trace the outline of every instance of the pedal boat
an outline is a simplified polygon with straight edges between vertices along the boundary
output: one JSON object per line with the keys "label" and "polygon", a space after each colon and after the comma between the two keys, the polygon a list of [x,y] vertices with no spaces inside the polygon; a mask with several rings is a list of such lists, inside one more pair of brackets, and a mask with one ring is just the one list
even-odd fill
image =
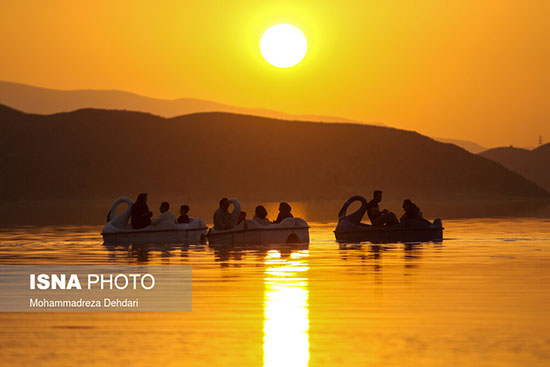
{"label": "pedal boat", "polygon": [[[130,198],[122,197],[115,200],[108,214],[109,222],[103,227],[102,234],[105,245],[117,245],[132,244],[136,245],[145,244],[200,244],[205,242],[207,227],[204,221],[199,218],[190,218],[190,222],[179,224],[164,222],[155,226],[151,225],[141,229],[133,229],[129,223],[133,202]],[[114,215],[118,206],[123,203],[127,203],[128,207],[123,213],[115,217]]]}
{"label": "pedal boat", "polygon": [[309,226],[306,221],[300,218],[287,218],[279,223],[274,223],[266,225],[261,224],[252,219],[247,219],[237,224],[238,219],[241,209],[240,202],[236,199],[230,199],[230,203],[234,206],[231,216],[234,224],[234,228],[227,230],[218,230],[214,228],[210,228],[207,235],[209,245],[244,245],[261,246],[281,244],[309,244]]}
{"label": "pedal boat", "polygon": [[[367,202],[365,198],[361,196],[353,196],[345,202],[339,213],[338,223],[334,232],[337,241],[356,243],[360,242],[383,243],[396,243],[441,242],[443,239],[443,227],[440,219],[436,219],[432,222],[423,219],[419,220],[409,220],[390,226],[378,227],[360,222],[366,211],[367,206]],[[347,212],[349,205],[358,200],[362,206],[355,212],[348,215]]]}

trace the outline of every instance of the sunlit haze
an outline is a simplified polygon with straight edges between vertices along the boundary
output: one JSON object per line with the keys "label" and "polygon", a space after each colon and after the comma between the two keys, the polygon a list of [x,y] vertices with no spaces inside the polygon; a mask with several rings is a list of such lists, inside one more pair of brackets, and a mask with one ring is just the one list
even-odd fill
{"label": "sunlit haze", "polygon": [[[472,140],[486,146],[506,145],[535,146],[541,134],[546,142],[550,139],[550,108],[548,102],[550,79],[549,35],[548,18],[550,2],[541,0],[496,2],[487,0],[444,2],[438,0],[414,1],[253,1],[223,2],[207,0],[199,2],[164,1],[109,1],[79,2],[56,0],[45,2],[23,0],[3,3],[0,15],[0,37],[2,44],[0,79],[57,89],[119,89],[159,98],[191,97],[248,107],[259,107],[299,114],[335,115],[363,122],[379,122],[436,137]],[[274,24],[293,24],[307,37],[307,56],[292,68],[276,68],[265,61],[258,46],[264,32]]]}

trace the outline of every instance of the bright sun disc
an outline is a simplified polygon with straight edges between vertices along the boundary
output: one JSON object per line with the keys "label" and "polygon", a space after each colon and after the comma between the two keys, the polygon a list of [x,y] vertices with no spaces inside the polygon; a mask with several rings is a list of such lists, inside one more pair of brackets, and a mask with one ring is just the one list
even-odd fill
{"label": "bright sun disc", "polygon": [[296,65],[302,60],[306,53],[307,49],[307,41],[303,33],[297,28],[288,24],[279,24],[271,27],[264,33],[260,41],[260,51],[265,60],[272,65],[281,68],[287,68]]}

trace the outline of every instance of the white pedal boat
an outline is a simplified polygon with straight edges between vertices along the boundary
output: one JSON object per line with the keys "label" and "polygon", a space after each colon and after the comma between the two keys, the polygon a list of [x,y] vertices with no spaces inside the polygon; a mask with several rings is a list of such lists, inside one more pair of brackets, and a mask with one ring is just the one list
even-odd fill
{"label": "white pedal boat", "polygon": [[229,199],[234,208],[231,214],[234,223],[234,227],[229,230],[217,230],[211,227],[207,235],[208,241],[210,245],[250,245],[261,246],[279,244],[309,244],[309,226],[306,221],[300,218],[287,218],[279,223],[274,223],[266,225],[261,224],[252,219],[247,219],[238,224],[237,223],[241,207],[238,199]]}
{"label": "white pedal boat", "polygon": [[[164,222],[155,226],[151,225],[141,229],[133,229],[129,223],[133,202],[130,198],[122,197],[114,201],[109,213],[108,217],[112,219],[103,227],[102,234],[105,245],[118,244],[170,244],[194,244],[205,243],[205,236],[207,231],[207,227],[204,221],[199,218],[190,218],[190,222],[179,224]],[[114,214],[118,206],[123,203],[128,204],[128,208],[121,214],[115,217]]]}

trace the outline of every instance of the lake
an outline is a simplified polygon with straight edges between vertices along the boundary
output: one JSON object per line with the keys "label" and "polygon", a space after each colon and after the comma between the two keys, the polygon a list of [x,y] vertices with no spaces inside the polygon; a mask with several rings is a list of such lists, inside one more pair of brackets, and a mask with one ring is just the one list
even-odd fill
{"label": "lake", "polygon": [[0,313],[0,365],[9,366],[382,366],[548,366],[550,359],[550,219],[505,219],[444,220],[446,239],[441,243],[375,245],[367,244],[340,245],[334,241],[334,224],[313,223],[310,232],[310,247],[287,251],[265,250],[213,249],[207,246],[106,249],[100,236],[101,226],[30,226],[0,230],[0,264],[179,264],[192,266],[193,290],[192,312],[182,313]]}

